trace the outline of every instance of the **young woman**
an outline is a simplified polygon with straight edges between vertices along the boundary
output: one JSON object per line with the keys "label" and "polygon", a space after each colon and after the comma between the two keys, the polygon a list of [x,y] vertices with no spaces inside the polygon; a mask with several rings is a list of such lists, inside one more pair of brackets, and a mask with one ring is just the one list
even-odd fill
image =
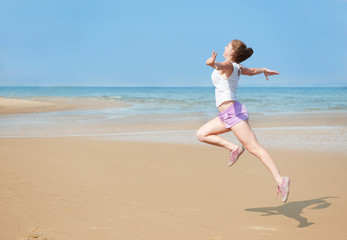
{"label": "young woman", "polygon": [[[215,69],[212,74],[212,80],[215,87],[215,92],[216,106],[220,112],[217,117],[204,124],[197,132],[197,138],[202,142],[214,145],[228,149],[230,152],[229,166],[232,166],[238,159],[244,151],[244,147],[252,154],[259,158],[272,174],[277,184],[277,192],[281,194],[283,203],[287,201],[289,190],[290,178],[281,176],[275,163],[270,155],[258,142],[256,137],[248,123],[248,112],[244,105],[237,101],[236,92],[241,74],[250,76],[264,73],[267,80],[269,75],[276,75],[280,73],[265,68],[246,68],[239,63],[249,58],[253,53],[252,48],[247,48],[246,44],[239,40],[233,40],[226,46],[223,56],[226,60],[220,63],[215,61],[217,54],[213,51],[211,57],[207,59],[206,64]],[[232,131],[243,146],[238,146],[218,135],[224,133]]]}

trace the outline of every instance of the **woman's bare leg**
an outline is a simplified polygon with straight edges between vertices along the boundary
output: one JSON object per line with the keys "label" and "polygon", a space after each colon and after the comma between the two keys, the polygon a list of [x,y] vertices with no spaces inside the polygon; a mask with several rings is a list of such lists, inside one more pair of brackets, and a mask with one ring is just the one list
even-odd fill
{"label": "woman's bare leg", "polygon": [[269,170],[275,179],[275,180],[277,182],[277,186],[281,184],[283,179],[282,178],[274,161],[271,156],[258,142],[255,135],[250,127],[248,123],[248,121],[242,121],[231,128],[234,134],[246,149],[251,153],[260,159],[263,163]]}
{"label": "woman's bare leg", "polygon": [[229,132],[232,130],[225,128],[224,124],[222,123],[218,117],[217,117],[204,124],[197,132],[197,138],[202,142],[221,147],[225,148],[231,151],[237,148],[239,146],[235,144],[234,144],[227,140],[217,135],[224,133]]}

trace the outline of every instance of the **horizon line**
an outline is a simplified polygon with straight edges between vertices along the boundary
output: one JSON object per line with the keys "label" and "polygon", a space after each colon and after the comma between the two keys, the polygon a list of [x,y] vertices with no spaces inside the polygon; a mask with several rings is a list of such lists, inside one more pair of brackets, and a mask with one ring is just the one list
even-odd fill
{"label": "horizon line", "polygon": [[[65,85],[67,86],[62,85],[58,85],[54,86],[55,85],[49,86],[32,86],[28,85],[18,86],[1,86],[0,84],[0,88],[5,87],[15,88],[16,87],[25,87],[32,88],[36,87],[47,88],[88,88],[96,87],[105,88],[111,87],[109,88],[193,88],[197,87],[202,88],[212,88],[215,86],[106,86],[98,85],[92,86],[94,85],[86,86],[73,86]],[[251,85],[246,85],[242,86],[239,86],[239,88],[248,87],[262,87],[266,88],[279,87],[284,87],[282,88],[291,87],[303,88],[314,87],[320,88],[329,87],[343,87],[343,88],[347,87],[347,85],[320,85],[316,86],[310,85],[283,85],[277,86]]]}

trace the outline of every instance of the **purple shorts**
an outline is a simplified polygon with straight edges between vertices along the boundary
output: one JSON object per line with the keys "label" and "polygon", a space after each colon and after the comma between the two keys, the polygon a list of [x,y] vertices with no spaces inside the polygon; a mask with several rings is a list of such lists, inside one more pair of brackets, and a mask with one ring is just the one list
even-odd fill
{"label": "purple shorts", "polygon": [[236,101],[233,105],[218,114],[219,119],[223,122],[226,128],[230,128],[240,122],[248,119],[248,113],[246,107],[242,104],[240,102]]}

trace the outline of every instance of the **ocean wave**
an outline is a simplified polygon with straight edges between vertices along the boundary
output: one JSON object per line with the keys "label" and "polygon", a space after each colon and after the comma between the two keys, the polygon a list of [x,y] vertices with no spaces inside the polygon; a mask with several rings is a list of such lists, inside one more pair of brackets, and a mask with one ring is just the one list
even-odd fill
{"label": "ocean wave", "polygon": [[96,98],[99,98],[97,99],[106,100],[117,100],[122,99],[122,96],[101,96]]}

